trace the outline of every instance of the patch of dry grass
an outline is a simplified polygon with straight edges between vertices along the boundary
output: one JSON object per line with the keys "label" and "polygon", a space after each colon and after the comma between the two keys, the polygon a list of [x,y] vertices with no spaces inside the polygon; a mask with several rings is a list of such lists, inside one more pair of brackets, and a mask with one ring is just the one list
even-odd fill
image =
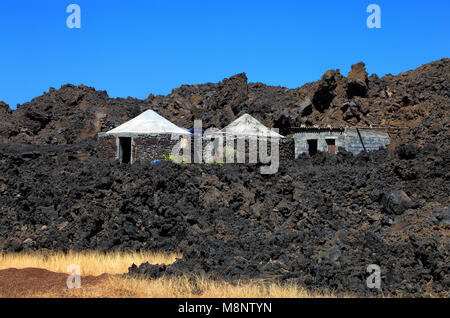
{"label": "patch of dry grass", "polygon": [[20,269],[30,267],[41,268],[60,273],[67,273],[68,265],[75,264],[81,267],[81,275],[87,275],[97,276],[104,273],[113,274],[120,274],[128,272],[128,268],[134,263],[138,265],[148,261],[154,264],[170,264],[174,262],[176,258],[181,258],[181,254],[150,252],[129,252],[125,253],[112,251],[113,252],[103,253],[96,251],[85,251],[81,252],[70,252],[66,253],[60,252],[43,252],[21,253],[4,253],[0,254],[0,269],[15,268]]}
{"label": "patch of dry grass", "polygon": [[259,280],[254,280],[247,282],[240,282],[233,284],[222,281],[214,281],[200,277],[193,279],[186,277],[177,277],[153,279],[113,276],[111,276],[100,283],[92,287],[88,287],[77,289],[69,289],[58,292],[46,292],[35,294],[32,297],[52,297],[77,298],[96,297],[107,298],[111,297],[116,298],[125,298],[129,297],[136,298],[299,298],[336,297],[331,294],[313,294],[296,285],[283,285],[273,282],[266,282]]}
{"label": "patch of dry grass", "polygon": [[93,285],[83,286],[83,279],[80,289],[41,290],[25,293],[21,297],[83,297],[121,298],[125,297],[146,298],[272,298],[284,298],[335,297],[331,294],[312,294],[299,286],[292,284],[282,284],[270,281],[254,280],[231,283],[207,279],[203,277],[166,277],[155,279],[117,275],[129,272],[128,268],[133,263],[138,265],[147,261],[154,264],[169,264],[182,256],[178,254],[172,254],[145,252],[122,253],[116,252],[101,253],[96,251],[86,251],[85,252],[51,253],[36,252],[32,253],[14,253],[0,254],[0,269],[15,268],[20,269],[30,267],[41,268],[60,273],[67,273],[67,267],[71,264],[76,264],[80,266],[83,276],[97,276],[105,273],[114,275],[108,276]]}

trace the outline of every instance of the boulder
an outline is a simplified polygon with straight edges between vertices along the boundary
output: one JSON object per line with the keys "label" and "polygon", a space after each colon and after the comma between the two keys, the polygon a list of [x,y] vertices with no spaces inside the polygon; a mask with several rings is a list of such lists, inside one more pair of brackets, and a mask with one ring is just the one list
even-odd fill
{"label": "boulder", "polygon": [[368,76],[367,72],[365,68],[365,63],[360,62],[351,66],[351,70],[347,76],[348,82],[347,93],[349,98],[353,98],[355,96],[366,97],[368,89]]}
{"label": "boulder", "polygon": [[223,127],[225,122],[227,125],[232,122],[240,111],[246,104],[248,96],[248,90],[247,77],[245,73],[242,73],[225,79],[218,84],[218,88],[214,94],[205,102],[205,107],[207,111],[204,114],[205,120],[215,127]]}
{"label": "boulder", "polygon": [[329,70],[322,76],[321,80],[316,83],[312,99],[314,106],[319,112],[323,112],[330,107],[330,105],[335,96],[334,90],[336,89],[337,85],[336,77],[338,76],[339,72],[333,70]]}
{"label": "boulder", "polygon": [[2,101],[0,101],[0,113],[2,114],[6,113],[7,114],[11,114],[12,111],[11,110],[9,107],[10,106]]}
{"label": "boulder", "polygon": [[413,202],[405,192],[400,190],[384,193],[381,200],[381,203],[385,212],[392,214],[400,215],[401,214],[413,206]]}
{"label": "boulder", "polygon": [[445,208],[447,209],[440,210],[435,212],[435,215],[438,221],[444,224],[446,224],[450,225],[450,207]]}
{"label": "boulder", "polygon": [[302,117],[305,116],[307,116],[311,114],[313,109],[312,108],[312,102],[310,98],[309,97],[305,97],[304,101],[300,104],[299,109],[300,107],[300,113]]}

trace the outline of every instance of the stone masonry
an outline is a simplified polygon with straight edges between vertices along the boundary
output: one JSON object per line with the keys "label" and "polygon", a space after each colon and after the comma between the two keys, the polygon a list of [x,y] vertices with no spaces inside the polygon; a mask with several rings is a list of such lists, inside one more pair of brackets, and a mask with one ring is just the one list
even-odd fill
{"label": "stone masonry", "polygon": [[356,155],[362,151],[373,151],[385,147],[390,143],[390,139],[388,133],[366,129],[347,128],[319,129],[311,128],[301,132],[295,133],[293,138],[295,143],[295,158],[296,158],[303,153],[309,154],[309,141],[316,140],[317,142],[317,151],[326,152],[328,151],[328,145],[327,140],[334,139],[335,154],[340,147]]}

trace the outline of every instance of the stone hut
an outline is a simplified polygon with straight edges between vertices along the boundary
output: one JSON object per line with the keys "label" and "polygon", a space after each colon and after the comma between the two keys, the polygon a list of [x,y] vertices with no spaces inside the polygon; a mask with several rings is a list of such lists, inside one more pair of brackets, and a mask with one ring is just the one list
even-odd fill
{"label": "stone hut", "polygon": [[[211,156],[217,156],[220,148],[227,150],[231,147],[235,152],[235,158],[236,162],[246,163],[259,161],[261,151],[266,151],[269,157],[271,153],[271,141],[276,141],[279,145],[279,154],[281,159],[294,159],[294,144],[292,139],[288,139],[265,126],[249,114],[245,114],[235,120],[230,124],[218,132],[204,135],[205,140],[214,139],[213,147],[205,146],[206,156],[210,153]],[[243,147],[244,155],[239,152]],[[265,144],[268,148],[263,148]],[[222,157],[226,157],[225,153]]]}
{"label": "stone hut", "polygon": [[157,159],[161,159],[166,155],[170,155],[174,147],[179,143],[181,138],[192,135],[185,129],[179,127],[169,121],[152,110],[147,110],[138,116],[111,130],[105,133],[99,133],[98,137],[99,147],[99,156],[105,158],[115,158],[122,163],[132,163],[137,160],[146,161],[152,161]]}
{"label": "stone hut", "polygon": [[313,155],[319,151],[336,154],[340,147],[356,155],[362,151],[373,151],[389,145],[390,141],[389,134],[368,128],[334,127],[301,127],[293,137],[295,144],[295,158],[304,153]]}

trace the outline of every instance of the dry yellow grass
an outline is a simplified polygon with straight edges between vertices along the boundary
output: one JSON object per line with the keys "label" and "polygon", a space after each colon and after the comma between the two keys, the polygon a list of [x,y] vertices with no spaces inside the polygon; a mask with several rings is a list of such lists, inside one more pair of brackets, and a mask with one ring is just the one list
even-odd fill
{"label": "dry yellow grass", "polygon": [[109,277],[100,283],[92,287],[88,287],[77,289],[68,289],[58,292],[46,292],[34,294],[29,296],[36,297],[91,298],[101,297],[102,298],[163,298],[311,298],[336,297],[331,294],[313,294],[295,285],[283,285],[273,282],[265,282],[257,280],[232,284],[221,281],[214,281],[200,277],[194,279],[190,279],[186,277],[177,277],[153,279],[153,280],[143,278],[121,277],[116,276]]}
{"label": "dry yellow grass", "polygon": [[[298,286],[260,280],[231,283],[207,279],[203,277],[176,277],[153,279],[129,277],[115,275],[109,276],[92,286],[83,286],[83,281],[80,289],[45,290],[26,293],[21,297],[109,297],[120,298],[124,297],[149,298],[247,298],[299,298],[322,297],[335,297],[331,294],[312,294]],[[68,264],[76,264],[80,266],[83,276],[88,275],[97,276],[103,274],[122,274],[127,272],[129,266],[133,263],[138,265],[147,261],[154,264],[170,264],[182,255],[172,254],[144,252],[124,253],[116,252],[102,253],[94,251],[84,252],[52,253],[16,253],[0,254],[0,269],[15,268],[20,269],[30,267],[41,268],[60,273],[66,273]]]}
{"label": "dry yellow grass", "polygon": [[126,253],[120,252],[114,252],[103,253],[96,251],[84,251],[82,252],[67,252],[69,253],[56,252],[42,253],[44,252],[21,253],[4,253],[0,254],[0,269],[15,268],[20,269],[30,267],[41,268],[60,273],[67,273],[67,267],[72,264],[78,265],[81,270],[81,275],[89,275],[96,276],[104,273],[113,274],[120,274],[128,272],[128,268],[134,263],[138,265],[148,261],[154,264],[170,264],[174,262],[177,257],[181,258],[181,254],[154,253],[156,252],[130,252]]}

